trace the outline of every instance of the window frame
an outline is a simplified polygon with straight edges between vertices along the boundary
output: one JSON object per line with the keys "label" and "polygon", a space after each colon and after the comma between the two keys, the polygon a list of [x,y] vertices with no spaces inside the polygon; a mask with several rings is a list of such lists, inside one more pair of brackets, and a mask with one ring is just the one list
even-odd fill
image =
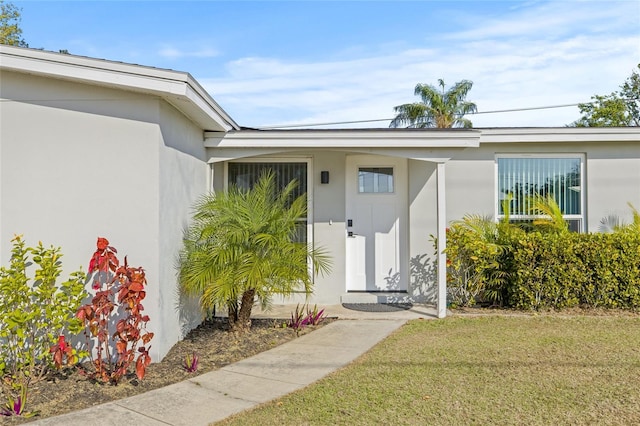
{"label": "window frame", "polygon": [[[394,167],[390,166],[372,166],[358,166],[358,182],[357,186],[358,190],[358,194],[374,194],[378,195],[387,194],[395,194],[395,171]],[[383,169],[387,169],[391,170],[391,174],[387,174],[387,179],[391,178],[391,191],[361,191],[360,178],[360,173],[366,169],[370,169],[371,171],[366,171],[368,173],[372,173],[379,176],[379,170]],[[373,183],[374,188],[379,185],[377,183]],[[373,170],[378,170],[376,171],[372,171]]]}
{"label": "window frame", "polygon": [[[501,202],[502,200],[499,186],[500,178],[498,160],[502,158],[527,159],[578,159],[580,163],[579,171],[580,175],[580,214],[563,214],[563,218],[568,221],[578,221],[578,232],[585,232],[586,228],[586,186],[585,165],[586,155],[583,153],[495,153],[494,165],[494,195],[495,199],[494,208],[494,216],[498,222],[504,218],[504,214],[500,213]],[[516,214],[510,213],[510,221],[525,221],[532,220],[544,217],[543,215],[528,215]]]}

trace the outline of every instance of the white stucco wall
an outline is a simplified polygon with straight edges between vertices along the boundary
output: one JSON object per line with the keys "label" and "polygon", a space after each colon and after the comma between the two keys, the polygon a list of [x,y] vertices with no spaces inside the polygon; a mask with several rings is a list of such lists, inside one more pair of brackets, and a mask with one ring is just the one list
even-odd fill
{"label": "white stucco wall", "polygon": [[[150,214],[157,203],[158,148],[159,127],[150,122],[158,112],[157,101],[109,90],[3,72],[1,76],[0,97],[14,100],[1,102],[0,165],[1,208],[0,219],[1,263],[6,262],[10,253],[8,242],[14,233],[22,233],[31,244],[40,240],[46,243],[62,246],[65,256],[65,268],[74,269],[81,264],[85,267],[94,248],[96,236],[105,236],[137,262],[152,262],[153,254],[143,243],[157,233],[157,215]],[[122,119],[121,116],[130,116],[135,119]]]}
{"label": "white stucco wall", "polygon": [[148,291],[144,306],[151,319],[149,329],[156,333],[152,345],[152,358],[158,361],[197,319],[192,316],[182,321],[178,318],[175,270],[175,259],[193,200],[206,189],[207,171],[202,144],[202,131],[167,104],[155,97],[52,79],[48,79],[4,71],[0,78],[0,145],[0,264],[6,264],[10,255],[10,240],[15,233],[24,234],[27,244],[34,245],[39,240],[62,248],[65,274],[82,266],[85,271],[98,236],[106,237],[118,249],[121,260],[127,255],[130,265],[144,267],[147,273]]}
{"label": "white stucco wall", "polygon": [[494,181],[495,168],[494,163],[494,150],[482,148],[470,148],[459,153],[446,163],[446,177],[445,181],[446,189],[447,222],[460,219],[466,214],[472,213],[493,216],[495,192]]}
{"label": "white stucco wall", "polygon": [[[332,269],[330,274],[316,277],[314,286],[315,290],[311,302],[319,304],[339,304],[341,295],[345,293],[345,275],[346,271],[345,258],[346,239],[345,201],[345,153],[339,152],[326,151],[313,153],[313,163],[314,183],[313,190],[313,215],[314,223],[313,232],[314,244],[327,250],[332,255]],[[329,171],[329,184],[320,184],[320,171]]]}
{"label": "white stucco wall", "polygon": [[436,163],[416,160],[409,160],[409,239],[409,286],[408,293],[413,299],[423,302],[435,303],[437,294],[435,250],[433,237],[437,236],[437,186]]}
{"label": "white stucco wall", "polygon": [[159,184],[158,275],[159,288],[157,306],[162,314],[153,319],[161,324],[162,335],[154,337],[154,345],[159,346],[159,351],[164,354],[191,329],[198,325],[203,320],[196,300],[185,300],[179,301],[178,294],[176,262],[182,243],[183,232],[187,227],[191,218],[193,205],[197,198],[207,191],[209,167],[206,161],[202,131],[168,104],[161,102],[160,109],[161,135],[159,160],[160,164],[158,180]]}
{"label": "white stucco wall", "polygon": [[632,220],[632,213],[627,203],[631,203],[636,209],[640,209],[640,145],[631,143],[611,143],[604,146],[587,145],[587,164],[585,168],[587,187],[587,222],[590,233],[599,231],[600,221],[609,214],[616,215],[629,224]]}

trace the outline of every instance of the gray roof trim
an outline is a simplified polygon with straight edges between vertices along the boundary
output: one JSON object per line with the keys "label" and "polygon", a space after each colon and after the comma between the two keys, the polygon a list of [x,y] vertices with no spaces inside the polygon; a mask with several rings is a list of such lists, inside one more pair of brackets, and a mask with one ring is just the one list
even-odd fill
{"label": "gray roof trim", "polygon": [[579,143],[592,142],[640,142],[640,127],[564,127],[560,128],[491,128],[481,129],[482,135],[480,139],[480,144],[489,143],[515,143],[540,142],[544,143],[563,142],[575,142]]}
{"label": "gray roof trim", "polygon": [[314,129],[312,130],[246,130],[232,131],[227,133],[211,132],[205,132],[205,146],[221,148],[263,148],[267,147],[288,148],[352,148],[356,147],[385,148],[391,147],[400,148],[455,148],[478,147],[480,139],[480,132],[476,130],[448,129],[438,129],[434,131],[415,131],[415,129],[347,129],[343,130],[327,129]]}
{"label": "gray roof trim", "polygon": [[12,71],[81,82],[154,95],[164,99],[204,129],[225,131],[241,129],[240,127],[215,101],[189,73],[175,71],[78,56],[10,46],[0,45],[0,70],[4,69]]}

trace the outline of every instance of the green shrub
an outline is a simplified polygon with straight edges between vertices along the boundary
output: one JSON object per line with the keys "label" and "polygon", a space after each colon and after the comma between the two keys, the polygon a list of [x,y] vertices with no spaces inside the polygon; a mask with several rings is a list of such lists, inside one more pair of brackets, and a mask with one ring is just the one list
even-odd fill
{"label": "green shrub", "polygon": [[580,260],[574,251],[574,239],[572,234],[566,233],[545,233],[534,232],[523,235],[513,248],[514,259],[511,284],[507,292],[509,296],[509,305],[519,308],[530,309],[573,307],[579,305],[578,293],[579,283],[584,282],[586,277]]}
{"label": "green shrub", "polygon": [[469,306],[487,299],[494,303],[502,301],[502,290],[506,283],[507,278],[507,272],[503,267],[503,259],[508,256],[508,247],[502,243],[501,233],[503,229],[502,224],[497,224],[485,216],[466,216],[460,221],[454,222],[447,230],[447,278],[449,303],[460,306]]}
{"label": "green shrub", "polygon": [[453,222],[447,233],[447,281],[450,303],[463,306],[486,301],[520,309],[559,309],[580,306],[591,307],[640,309],[640,234],[637,227],[629,226],[621,227],[611,234],[581,234],[560,230],[552,232],[546,227],[532,226],[527,232],[515,225],[504,222],[496,223],[487,217],[467,216],[461,221]]}
{"label": "green shrub", "polygon": [[509,306],[524,309],[559,309],[577,306],[634,309],[640,307],[640,234],[632,232],[618,232],[611,234],[587,234],[567,233],[557,234],[532,232],[522,236],[513,247],[513,262],[507,289]]}
{"label": "green shrub", "polygon": [[584,303],[592,306],[601,306],[615,308],[630,308],[634,309],[640,307],[640,232],[634,232],[630,228],[611,234],[593,234],[589,240],[591,245],[584,256],[588,259],[587,267],[593,271],[593,281],[585,288]]}
{"label": "green shrub", "polygon": [[[60,284],[56,283],[62,272],[60,248],[45,248],[40,241],[36,248],[26,247],[21,236],[16,236],[12,241],[13,245],[10,266],[0,268],[0,372],[3,378],[3,390],[8,398],[16,397],[16,391],[24,391],[29,385],[45,376],[52,364],[52,354],[50,350],[58,341],[60,336],[77,334],[82,330],[81,322],[75,316],[76,311],[87,294],[84,289],[85,274],[80,271],[73,272],[68,279]],[[28,269],[36,264],[32,278],[28,274]]]}

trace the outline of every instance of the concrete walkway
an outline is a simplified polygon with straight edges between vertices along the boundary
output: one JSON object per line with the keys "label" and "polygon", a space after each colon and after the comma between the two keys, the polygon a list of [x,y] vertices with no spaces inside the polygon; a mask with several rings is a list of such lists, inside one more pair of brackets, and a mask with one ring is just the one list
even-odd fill
{"label": "concrete walkway", "polygon": [[[60,416],[44,419],[31,423],[33,425],[119,425],[133,424],[137,426],[168,425],[206,425],[302,388],[347,365],[404,324],[407,320],[415,318],[435,318],[436,311],[431,307],[417,306],[410,310],[391,312],[363,312],[347,310],[340,305],[326,307],[328,316],[337,316],[340,320],[270,350],[222,368],[167,387]],[[291,305],[274,306],[269,312],[257,312],[256,317],[287,318],[292,310]]]}

